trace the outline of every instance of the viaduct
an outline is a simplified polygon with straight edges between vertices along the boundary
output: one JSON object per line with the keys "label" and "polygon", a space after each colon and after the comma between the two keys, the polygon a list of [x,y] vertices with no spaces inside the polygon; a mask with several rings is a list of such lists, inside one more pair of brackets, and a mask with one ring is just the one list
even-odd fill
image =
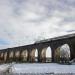
{"label": "viaduct", "polygon": [[61,46],[65,44],[68,44],[70,48],[70,60],[74,59],[75,57],[75,34],[73,33],[74,34],[70,34],[58,37],[48,39],[44,40],[38,41],[33,44],[22,46],[11,48],[4,49],[0,50],[0,63],[4,63],[15,62],[35,62],[35,52],[37,48],[38,53],[38,57],[37,58],[38,62],[46,62],[46,51],[49,46],[51,48],[52,56],[52,62],[55,62],[55,57],[54,57],[56,49]]}

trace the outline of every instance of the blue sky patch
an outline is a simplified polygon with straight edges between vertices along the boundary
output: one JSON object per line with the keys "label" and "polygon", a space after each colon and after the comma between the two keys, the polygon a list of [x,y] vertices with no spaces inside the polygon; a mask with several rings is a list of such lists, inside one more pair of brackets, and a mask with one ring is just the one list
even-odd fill
{"label": "blue sky patch", "polygon": [[0,45],[9,45],[11,43],[6,39],[4,39],[0,38]]}

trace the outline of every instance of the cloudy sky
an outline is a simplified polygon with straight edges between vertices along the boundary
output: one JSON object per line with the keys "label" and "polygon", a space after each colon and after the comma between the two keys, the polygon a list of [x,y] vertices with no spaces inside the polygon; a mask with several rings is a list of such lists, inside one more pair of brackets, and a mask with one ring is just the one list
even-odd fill
{"label": "cloudy sky", "polygon": [[5,48],[18,46],[34,43],[35,41],[49,38],[62,35],[70,33],[75,31],[75,0],[0,0],[0,49]]}

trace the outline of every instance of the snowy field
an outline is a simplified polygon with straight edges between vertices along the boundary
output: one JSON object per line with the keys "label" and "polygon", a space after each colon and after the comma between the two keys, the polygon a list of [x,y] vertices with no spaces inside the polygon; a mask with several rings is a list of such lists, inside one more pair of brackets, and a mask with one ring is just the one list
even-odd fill
{"label": "snowy field", "polygon": [[[24,63],[26,64],[14,64],[12,67],[12,72],[15,73],[75,73],[75,65],[62,65],[54,63],[31,63],[33,64],[29,63]],[[6,69],[5,68],[9,65],[7,64],[3,64],[5,65],[0,65],[0,70]]]}

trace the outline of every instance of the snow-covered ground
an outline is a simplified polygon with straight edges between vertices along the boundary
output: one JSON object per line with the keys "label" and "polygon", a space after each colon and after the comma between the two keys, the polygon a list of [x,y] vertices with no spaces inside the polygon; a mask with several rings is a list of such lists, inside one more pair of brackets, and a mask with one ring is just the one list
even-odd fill
{"label": "snow-covered ground", "polygon": [[[14,64],[12,67],[12,71],[15,73],[52,73],[50,72],[59,73],[75,73],[75,65],[62,65],[54,63],[27,63],[23,64]],[[4,64],[6,65],[0,65],[0,69],[2,69],[8,66],[8,64]]]}

